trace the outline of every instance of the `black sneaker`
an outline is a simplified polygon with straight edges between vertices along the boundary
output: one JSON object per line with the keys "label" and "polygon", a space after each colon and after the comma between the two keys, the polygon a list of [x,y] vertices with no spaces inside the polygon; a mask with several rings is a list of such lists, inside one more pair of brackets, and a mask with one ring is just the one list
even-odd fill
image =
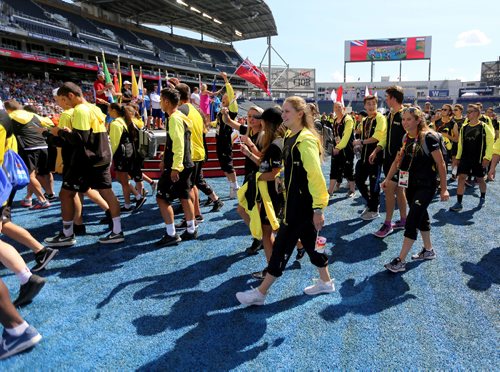
{"label": "black sneaker", "polygon": [[304,256],[306,251],[305,248],[297,248],[296,260],[301,260]]}
{"label": "black sneaker", "polygon": [[209,198],[208,198],[203,205],[205,207],[206,207],[212,204],[213,203],[215,202],[211,199]]}
{"label": "black sneaker", "polygon": [[134,207],[131,206],[127,208],[126,206],[122,206],[120,209],[121,212],[126,212],[124,213],[132,212],[134,211]]}
{"label": "black sneaker", "polygon": [[196,217],[195,215],[195,220],[196,222],[195,221],[196,224],[204,222],[204,217],[202,215],[198,215]]}
{"label": "black sneaker", "polygon": [[[210,212],[217,212],[221,210],[224,205],[224,203],[220,198],[213,202],[213,206]],[[209,200],[211,200],[210,198]]]}
{"label": "black sneaker", "polygon": [[[180,222],[175,225],[175,228],[178,229],[186,229],[187,227],[187,223],[184,217]],[[204,221],[202,216],[202,221],[197,220],[199,219],[196,217],[195,222],[195,226],[198,226],[199,221],[201,224],[201,222],[203,222]]]}
{"label": "black sneaker", "polygon": [[267,268],[265,268],[265,269],[261,271],[255,272],[251,274],[254,279],[260,280],[264,280],[265,277],[267,273]]}
{"label": "black sneaker", "polygon": [[46,238],[44,241],[45,244],[50,247],[67,247],[72,246],[76,243],[75,234],[70,235],[72,236],[66,237],[63,232],[59,232],[56,236],[50,238]]}
{"label": "black sneaker", "polygon": [[[146,201],[146,197],[144,195],[141,199],[137,200],[136,201],[136,205],[132,212],[136,212],[143,206]],[[145,190],[144,188],[143,190]]]}
{"label": "black sneaker", "polygon": [[84,224],[80,225],[74,224],[73,227],[73,231],[76,236],[81,236],[86,235],[86,227]]}
{"label": "black sneaker", "polygon": [[173,236],[171,236],[167,234],[165,234],[159,241],[155,242],[155,246],[160,247],[175,245],[177,245],[182,239],[178,236],[180,235],[176,234]]}
{"label": "black sneaker", "polygon": [[249,255],[254,255],[258,254],[258,251],[264,248],[261,241],[257,239],[253,239],[252,245],[250,247],[246,248],[245,253],[247,253]]}
{"label": "black sneaker", "polygon": [[111,233],[104,237],[99,239],[99,243],[106,244],[111,244],[120,243],[124,241],[124,236],[123,232],[118,233],[116,234],[112,232],[109,232]]}
{"label": "black sneaker", "polygon": [[23,285],[21,285],[18,297],[13,303],[17,307],[23,306],[29,304],[33,299],[40,291],[46,283],[46,279],[34,274],[32,274],[27,283]]}
{"label": "black sneaker", "polygon": [[194,233],[189,233],[186,229],[180,236],[181,240],[184,241],[193,240],[197,239],[198,235],[197,229],[195,229]]}
{"label": "black sneaker", "polygon": [[41,251],[36,254],[35,253],[35,258],[36,264],[31,270],[32,272],[36,272],[41,270],[45,268],[50,261],[58,254],[59,250],[46,247],[41,250]]}
{"label": "black sneaker", "polygon": [[48,200],[50,201],[48,202],[53,202],[57,200],[58,199],[56,195],[52,194],[44,193],[44,197]]}

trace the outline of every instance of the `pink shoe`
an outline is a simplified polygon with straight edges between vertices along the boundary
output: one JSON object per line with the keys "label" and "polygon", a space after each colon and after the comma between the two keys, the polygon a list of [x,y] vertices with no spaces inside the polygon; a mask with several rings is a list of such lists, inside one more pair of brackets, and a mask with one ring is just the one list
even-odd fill
{"label": "pink shoe", "polygon": [[395,230],[400,230],[405,229],[405,222],[404,224],[401,220],[397,220],[396,222],[392,224],[392,228]]}
{"label": "pink shoe", "polygon": [[52,205],[50,203],[47,199],[45,202],[40,202],[38,201],[29,209],[32,210],[46,209],[48,208]]}
{"label": "pink shoe", "polygon": [[32,199],[25,199],[27,198],[23,199],[20,203],[20,204],[22,207],[31,208],[32,206]]}
{"label": "pink shoe", "polygon": [[393,228],[391,226],[384,223],[379,230],[372,234],[375,236],[379,238],[383,238],[387,236],[393,232]]}

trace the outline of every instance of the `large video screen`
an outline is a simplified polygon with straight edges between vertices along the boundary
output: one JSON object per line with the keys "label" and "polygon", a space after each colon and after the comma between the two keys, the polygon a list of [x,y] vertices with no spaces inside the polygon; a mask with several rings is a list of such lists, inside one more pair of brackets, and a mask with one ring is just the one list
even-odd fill
{"label": "large video screen", "polygon": [[431,59],[431,36],[423,37],[392,38],[384,39],[358,40],[350,40],[345,42],[345,62],[389,61],[406,60]]}

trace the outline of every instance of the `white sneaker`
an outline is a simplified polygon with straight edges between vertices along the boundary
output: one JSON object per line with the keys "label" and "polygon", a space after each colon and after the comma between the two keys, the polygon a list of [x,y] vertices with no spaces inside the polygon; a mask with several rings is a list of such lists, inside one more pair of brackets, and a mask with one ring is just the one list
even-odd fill
{"label": "white sneaker", "polygon": [[335,291],[335,288],[333,280],[331,280],[328,282],[324,282],[320,279],[314,279],[315,282],[316,280],[316,284],[309,286],[304,289],[304,293],[308,295],[315,295],[323,293],[331,293]]}
{"label": "white sneaker", "polygon": [[236,293],[236,297],[241,304],[246,305],[263,305],[265,301],[266,295],[264,295],[256,288],[251,288],[253,289],[242,292],[238,292]]}
{"label": "white sneaker", "polygon": [[236,199],[237,197],[237,193],[239,189],[239,187],[230,186],[230,191],[229,198],[232,199]]}
{"label": "white sneaker", "polygon": [[368,221],[369,220],[373,220],[379,217],[380,217],[380,215],[378,211],[373,211],[375,212],[369,211],[361,215],[361,219]]}
{"label": "white sneaker", "polygon": [[367,213],[369,212],[369,208],[367,207],[366,206],[362,212],[361,211],[360,217],[362,217]]}

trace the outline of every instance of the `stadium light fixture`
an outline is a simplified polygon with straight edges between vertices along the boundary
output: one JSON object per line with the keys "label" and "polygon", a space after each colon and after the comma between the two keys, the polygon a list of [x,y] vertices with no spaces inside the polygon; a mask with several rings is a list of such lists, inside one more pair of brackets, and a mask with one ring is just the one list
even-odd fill
{"label": "stadium light fixture", "polygon": [[187,7],[189,6],[187,3],[182,0],[178,0],[176,1],[179,5],[180,4]]}
{"label": "stadium light fixture", "polygon": [[222,25],[222,22],[215,18],[214,17],[213,21],[218,24]]}
{"label": "stadium light fixture", "polygon": [[190,9],[195,12],[201,14],[202,12],[198,9],[192,6],[191,5]]}
{"label": "stadium light fixture", "polygon": [[207,18],[211,20],[212,20],[212,17],[209,15],[205,13],[203,13],[203,17]]}
{"label": "stadium light fixture", "polygon": [[242,33],[239,31],[235,29],[235,34],[240,37],[242,37]]}

